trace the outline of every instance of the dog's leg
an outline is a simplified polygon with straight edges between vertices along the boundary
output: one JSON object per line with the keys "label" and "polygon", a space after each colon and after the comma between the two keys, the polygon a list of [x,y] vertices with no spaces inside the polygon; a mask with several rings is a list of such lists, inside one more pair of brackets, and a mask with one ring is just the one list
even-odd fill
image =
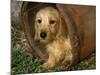
{"label": "dog's leg", "polygon": [[47,62],[46,62],[41,66],[43,67],[49,69],[54,67],[56,62],[56,59],[54,55],[52,54],[50,54],[48,59]]}
{"label": "dog's leg", "polygon": [[69,56],[66,56],[62,63],[61,69],[62,68],[70,68],[68,67],[72,65],[72,55],[67,55]]}

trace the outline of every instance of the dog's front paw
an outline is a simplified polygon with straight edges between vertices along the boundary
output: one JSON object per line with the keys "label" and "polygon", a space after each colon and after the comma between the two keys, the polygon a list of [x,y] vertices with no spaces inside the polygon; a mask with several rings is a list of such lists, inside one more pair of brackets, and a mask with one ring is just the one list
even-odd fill
{"label": "dog's front paw", "polygon": [[44,68],[48,69],[49,68],[48,63],[45,63],[41,66]]}
{"label": "dog's front paw", "polygon": [[45,63],[41,66],[44,68],[48,69],[52,69],[54,66],[54,64],[46,63]]}

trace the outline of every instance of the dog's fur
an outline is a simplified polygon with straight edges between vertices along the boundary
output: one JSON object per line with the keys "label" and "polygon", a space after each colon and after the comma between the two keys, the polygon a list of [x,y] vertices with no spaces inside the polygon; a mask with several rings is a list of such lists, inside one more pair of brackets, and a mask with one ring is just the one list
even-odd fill
{"label": "dog's fur", "polygon": [[[65,25],[64,20],[62,20],[62,16],[60,14],[58,10],[52,7],[46,7],[41,9],[37,12],[35,20],[35,35],[34,39],[35,43],[45,44],[45,48],[48,54],[48,59],[43,65],[43,67],[48,68],[52,68],[57,65],[61,65],[65,63],[66,61],[68,67],[72,62],[72,57],[73,59],[72,53],[72,49],[69,37],[67,34],[68,34],[67,31],[67,27]],[[45,39],[41,38],[40,35],[41,32],[45,32],[47,35]]]}

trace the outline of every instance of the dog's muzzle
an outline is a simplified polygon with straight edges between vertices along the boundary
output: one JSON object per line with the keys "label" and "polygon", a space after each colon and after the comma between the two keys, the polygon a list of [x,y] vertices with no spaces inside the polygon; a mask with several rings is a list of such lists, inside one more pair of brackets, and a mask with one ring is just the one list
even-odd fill
{"label": "dog's muzzle", "polygon": [[40,35],[41,38],[46,39],[44,38],[48,35],[44,32],[41,32]]}

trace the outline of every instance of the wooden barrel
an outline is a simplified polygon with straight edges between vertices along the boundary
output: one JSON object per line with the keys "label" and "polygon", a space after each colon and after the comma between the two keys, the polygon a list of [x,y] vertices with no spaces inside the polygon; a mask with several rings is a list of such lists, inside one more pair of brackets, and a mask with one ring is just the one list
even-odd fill
{"label": "wooden barrel", "polygon": [[94,6],[78,5],[68,5],[60,4],[60,5],[58,4],[57,6],[59,10],[63,16],[66,22],[68,29],[72,45],[74,51],[75,50],[79,50],[75,52],[78,52],[78,58],[81,60],[85,58],[93,52],[95,51],[96,43],[96,7]]}
{"label": "wooden barrel", "polygon": [[62,14],[67,26],[68,30],[68,35],[70,36],[72,48],[73,48],[73,54],[75,57],[74,62],[77,61],[81,60],[88,56],[89,55],[93,52],[95,51],[96,43],[96,7],[94,6],[79,5],[63,4],[58,4],[52,3],[54,4],[48,3],[44,3],[28,2],[23,2],[21,9],[21,24],[23,29],[26,36],[26,38],[29,44],[32,51],[33,56],[38,57],[41,59],[47,59],[48,55],[46,52],[47,51],[38,50],[34,50],[34,40],[33,40],[35,32],[34,25],[34,19],[36,14],[38,10],[44,7],[50,6],[58,9],[61,14]]}

